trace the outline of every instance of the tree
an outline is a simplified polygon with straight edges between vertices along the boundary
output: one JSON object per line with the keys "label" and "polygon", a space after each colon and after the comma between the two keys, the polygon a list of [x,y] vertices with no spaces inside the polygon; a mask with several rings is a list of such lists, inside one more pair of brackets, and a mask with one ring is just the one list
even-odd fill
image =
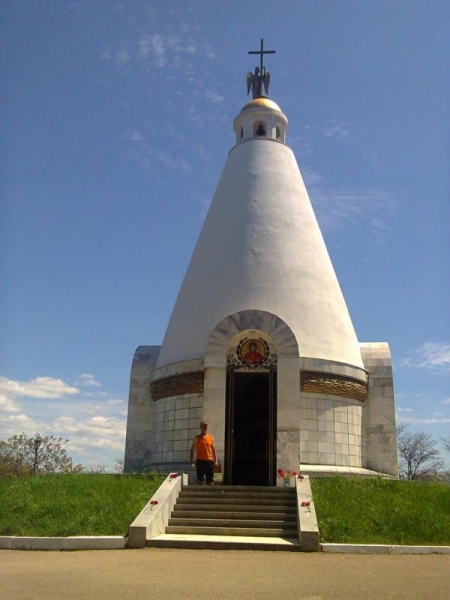
{"label": "tree", "polygon": [[[64,446],[69,441],[59,437],[50,436],[42,437],[37,433],[33,438],[28,438],[25,433],[19,435],[15,435],[5,441],[0,441],[0,476],[25,476],[30,475],[35,471],[38,473],[72,473],[81,472],[83,469],[82,465],[73,465],[72,458],[69,457]],[[39,447],[36,451],[34,442],[37,438],[41,440]]]}
{"label": "tree", "polygon": [[123,474],[124,472],[124,459],[122,458],[116,458],[115,462],[113,466],[113,472],[120,474]]}
{"label": "tree", "polygon": [[429,433],[413,431],[410,431],[408,424],[402,424],[397,427],[397,441],[399,456],[399,470],[400,478],[410,480],[425,480],[440,479],[444,468],[444,464],[440,457],[440,453],[437,447],[437,441],[433,439]]}

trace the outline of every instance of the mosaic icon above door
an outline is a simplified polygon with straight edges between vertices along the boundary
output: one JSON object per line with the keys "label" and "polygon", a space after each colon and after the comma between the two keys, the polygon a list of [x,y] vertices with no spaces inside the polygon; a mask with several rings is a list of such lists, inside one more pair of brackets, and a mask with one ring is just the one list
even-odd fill
{"label": "mosaic icon above door", "polygon": [[274,354],[270,354],[269,344],[261,338],[243,338],[236,347],[236,354],[230,354],[228,357],[228,365],[235,368],[244,367],[250,369],[265,369],[275,367],[277,362],[277,356]]}

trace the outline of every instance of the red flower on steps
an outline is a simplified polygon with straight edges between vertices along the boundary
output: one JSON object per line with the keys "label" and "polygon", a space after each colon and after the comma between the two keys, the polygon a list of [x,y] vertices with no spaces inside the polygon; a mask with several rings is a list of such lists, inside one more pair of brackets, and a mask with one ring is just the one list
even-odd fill
{"label": "red flower on steps", "polygon": [[285,479],[289,479],[292,477],[296,476],[298,474],[294,471],[290,471],[284,472],[280,467],[277,472],[278,476]]}

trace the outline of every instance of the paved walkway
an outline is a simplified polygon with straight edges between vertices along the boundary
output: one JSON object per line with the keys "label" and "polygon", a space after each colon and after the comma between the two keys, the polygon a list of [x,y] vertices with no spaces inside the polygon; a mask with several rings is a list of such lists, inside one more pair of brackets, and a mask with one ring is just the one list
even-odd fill
{"label": "paved walkway", "polygon": [[118,550],[58,552],[0,550],[0,600],[198,600],[200,592],[206,592],[206,597],[212,600],[260,599],[319,600],[398,600],[448,600],[450,587],[450,555],[364,555],[246,551],[187,550],[146,548],[141,550]]}

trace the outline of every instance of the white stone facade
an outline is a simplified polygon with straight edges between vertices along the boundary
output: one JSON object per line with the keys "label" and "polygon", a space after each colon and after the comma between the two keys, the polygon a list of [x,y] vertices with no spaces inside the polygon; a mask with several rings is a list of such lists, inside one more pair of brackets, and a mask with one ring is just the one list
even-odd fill
{"label": "white stone facade", "polygon": [[298,341],[300,356],[323,358],[362,367],[362,361],[356,334],[294,155],[285,144],[271,139],[249,139],[235,146],[230,153],[198,240],[171,316],[158,360],[159,366],[203,357],[209,335],[219,322],[228,315],[251,309],[258,309],[278,316],[288,324]]}
{"label": "white stone facade", "polygon": [[193,438],[198,433],[199,423],[202,418],[203,408],[202,409],[203,399],[201,394],[188,394],[160,400],[155,404],[153,430],[152,459],[152,464],[181,463],[186,464],[189,455],[189,451]]}
{"label": "white stone facade", "polygon": [[[146,348],[139,348],[132,369],[127,437],[126,470],[187,469],[190,446],[202,419],[208,420],[222,463],[225,449],[226,355],[231,340],[241,333],[246,333],[249,323],[267,327],[266,336],[273,335],[279,344],[277,404],[277,464],[288,470],[295,470],[323,476],[327,474],[350,474],[365,475],[378,473],[396,477],[398,472],[392,378],[388,345],[384,343],[361,344],[368,371],[342,363],[295,357],[296,346],[285,325],[272,315],[249,310],[249,313],[232,316],[220,323],[209,339],[205,360],[179,362],[154,371],[149,365],[149,361],[142,361]],[[317,372],[332,373],[368,381],[368,395],[365,402],[331,395],[301,392],[301,371],[313,369]],[[204,393],[178,395],[154,401],[151,397],[150,383],[164,378],[201,370],[204,372]],[[154,362],[156,347],[151,347]],[[236,331],[237,324],[245,329]]]}
{"label": "white stone facade", "polygon": [[[183,282],[161,347],[139,347],[134,358],[131,378],[125,466],[126,471],[149,469],[188,469],[189,448],[203,418],[208,421],[224,468],[233,463],[232,436],[236,422],[229,419],[235,410],[232,379],[235,373],[269,373],[272,382],[269,393],[271,427],[267,428],[269,472],[279,468],[324,475],[334,473],[368,475],[374,473],[398,476],[392,368],[388,344],[382,343],[359,344],[345,302],[294,155],[285,144],[287,119],[275,103],[263,97],[249,102],[235,119],[236,146],[231,150]],[[252,338],[259,340],[271,360],[258,366],[239,362],[239,345]]]}

